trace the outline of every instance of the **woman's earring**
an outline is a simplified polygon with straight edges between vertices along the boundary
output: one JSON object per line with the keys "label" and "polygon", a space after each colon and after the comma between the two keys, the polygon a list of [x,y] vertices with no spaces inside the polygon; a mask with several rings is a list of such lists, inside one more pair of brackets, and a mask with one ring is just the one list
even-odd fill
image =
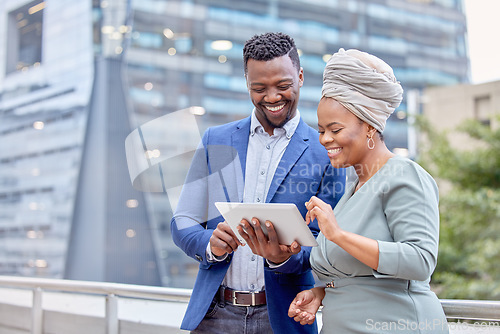
{"label": "woman's earring", "polygon": [[369,149],[372,150],[375,148],[375,143],[373,139],[373,137],[369,137],[367,142],[368,146]]}

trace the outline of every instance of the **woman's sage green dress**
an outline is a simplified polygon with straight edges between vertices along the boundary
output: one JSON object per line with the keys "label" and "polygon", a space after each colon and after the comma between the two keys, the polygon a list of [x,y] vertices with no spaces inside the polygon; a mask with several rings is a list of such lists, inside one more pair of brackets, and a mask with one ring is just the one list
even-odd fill
{"label": "woman's sage green dress", "polygon": [[379,248],[379,265],[376,271],[359,261],[320,234],[317,238],[319,245],[312,250],[310,261],[313,269],[323,283],[333,282],[334,288],[327,288],[323,304],[322,318],[323,324],[321,333],[448,333],[447,323],[440,302],[429,286],[430,277],[436,267],[439,233],[438,190],[435,181],[422,167],[408,159],[395,156],[373,175],[358,191],[354,192],[356,183],[349,186],[334,210],[337,221],[342,229],[373,239],[377,240]]}

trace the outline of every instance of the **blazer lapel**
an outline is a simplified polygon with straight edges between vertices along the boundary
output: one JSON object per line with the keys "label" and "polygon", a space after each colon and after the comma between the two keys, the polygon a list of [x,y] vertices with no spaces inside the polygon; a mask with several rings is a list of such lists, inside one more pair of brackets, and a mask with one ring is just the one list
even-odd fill
{"label": "blazer lapel", "polygon": [[276,170],[267,195],[266,202],[270,202],[274,196],[278,188],[282,183],[285,178],[309,145],[308,143],[309,139],[306,133],[307,126],[302,119],[301,119],[286,149]]}
{"label": "blazer lapel", "polygon": [[[248,144],[249,140],[250,128],[250,117],[247,117],[239,122],[235,131],[231,135],[231,141],[232,145],[236,150],[238,154],[239,159],[241,166],[243,180],[245,179],[246,163]],[[238,191],[239,195],[239,201],[241,202],[243,199],[243,193],[244,187]]]}

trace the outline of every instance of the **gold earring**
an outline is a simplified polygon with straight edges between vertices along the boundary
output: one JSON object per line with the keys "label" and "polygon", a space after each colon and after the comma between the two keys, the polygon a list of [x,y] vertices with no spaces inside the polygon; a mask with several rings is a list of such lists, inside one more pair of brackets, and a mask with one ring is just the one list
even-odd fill
{"label": "gold earring", "polygon": [[375,148],[375,143],[373,139],[373,137],[369,137],[367,142],[368,146],[369,149],[372,150]]}

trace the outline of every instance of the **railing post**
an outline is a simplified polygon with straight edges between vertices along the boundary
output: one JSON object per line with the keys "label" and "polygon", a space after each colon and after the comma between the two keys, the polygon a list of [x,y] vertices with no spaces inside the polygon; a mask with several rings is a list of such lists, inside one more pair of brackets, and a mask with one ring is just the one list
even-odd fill
{"label": "railing post", "polygon": [[106,308],[105,312],[106,324],[106,334],[119,334],[119,330],[118,309],[118,298],[113,294],[108,294],[106,298]]}
{"label": "railing post", "polygon": [[31,334],[43,334],[43,320],[42,297],[42,288],[38,287],[33,290],[33,297],[31,315]]}

